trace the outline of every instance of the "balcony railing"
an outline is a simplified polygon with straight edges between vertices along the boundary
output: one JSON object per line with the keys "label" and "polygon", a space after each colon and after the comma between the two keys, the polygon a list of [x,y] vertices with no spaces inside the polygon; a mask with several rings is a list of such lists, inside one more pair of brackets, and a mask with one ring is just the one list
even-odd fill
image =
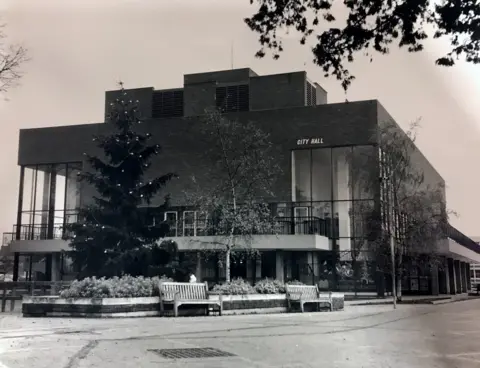
{"label": "balcony railing", "polygon": [[[262,226],[256,229],[254,228],[250,233],[253,235],[321,235],[326,236],[331,233],[331,221],[326,220],[315,217],[277,217],[271,219],[271,226]],[[226,227],[220,228],[214,224],[212,220],[193,221],[187,224],[183,223],[183,221],[169,222],[170,228],[167,237],[197,236],[207,236],[224,235],[229,233],[230,229]],[[234,230],[234,235],[238,235],[242,232]]]}
{"label": "balcony railing", "polygon": [[[252,229],[251,234],[254,235],[320,235],[330,237],[338,232],[338,227],[333,219],[324,219],[308,216],[310,217],[276,217],[271,219],[270,226],[262,226]],[[222,229],[214,225],[213,220],[196,220],[189,223],[185,223],[181,220],[179,221],[169,222],[170,228],[167,237],[200,236],[211,236],[229,234],[229,228]],[[59,239],[63,237],[65,231],[62,226],[57,225],[49,228],[49,225],[26,225],[14,226],[13,233],[4,233],[4,239],[14,240],[17,236],[17,229],[19,236],[18,240],[36,240]],[[239,235],[240,231],[234,231],[234,235]]]}
{"label": "balcony railing", "polygon": [[[19,225],[21,226],[14,225],[14,235],[15,239],[18,232],[19,236],[18,240],[38,240],[57,239],[61,239],[63,235],[63,226],[54,226],[49,229],[49,225]],[[49,237],[49,230],[52,231]]]}
{"label": "balcony railing", "polygon": [[2,242],[2,246],[6,246],[10,244],[14,239],[15,241],[15,233],[13,232],[5,232],[3,233]]}

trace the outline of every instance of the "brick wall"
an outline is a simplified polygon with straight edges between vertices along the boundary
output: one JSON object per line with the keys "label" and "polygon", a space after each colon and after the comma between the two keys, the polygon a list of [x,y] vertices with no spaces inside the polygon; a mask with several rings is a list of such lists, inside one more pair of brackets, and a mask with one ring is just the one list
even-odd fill
{"label": "brick wall", "polygon": [[[323,105],[275,110],[269,110],[227,114],[229,118],[244,122],[250,121],[255,123],[266,132],[270,133],[272,142],[278,150],[278,161],[283,170],[274,188],[277,201],[287,201],[291,199],[290,150],[297,148],[297,140],[302,138],[317,137],[323,138],[323,147],[332,146],[370,143],[376,125],[377,101],[363,101],[359,102]],[[199,139],[199,128],[200,122],[198,117],[149,120],[138,126],[139,130],[152,133],[154,141],[161,145],[163,153],[156,157],[150,171],[156,175],[174,171],[181,177],[167,187],[167,191],[171,193],[174,201],[181,202],[184,197],[183,190],[191,181],[192,174],[206,183],[210,181],[204,176],[209,163],[202,160],[202,154],[206,148],[205,143]],[[84,159],[83,152],[98,153],[92,141],[92,135],[108,131],[111,127],[106,124],[88,124],[83,125],[21,130],[18,163],[22,165],[40,163],[79,161]],[[154,204],[160,203],[163,199],[163,192]],[[82,192],[84,198],[89,196]]]}
{"label": "brick wall", "polygon": [[250,80],[250,106],[251,110],[263,110],[267,109],[295,107],[305,106],[305,94],[306,72],[297,72],[295,73],[290,73],[253,77]]}

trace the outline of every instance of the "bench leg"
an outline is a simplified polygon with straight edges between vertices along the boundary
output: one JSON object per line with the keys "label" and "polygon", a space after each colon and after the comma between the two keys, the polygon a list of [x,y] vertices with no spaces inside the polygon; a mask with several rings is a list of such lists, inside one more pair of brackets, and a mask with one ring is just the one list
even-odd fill
{"label": "bench leg", "polygon": [[222,311],[223,307],[221,303],[219,306],[219,316],[222,316]]}
{"label": "bench leg", "polygon": [[301,300],[300,302],[300,305],[301,313],[304,313],[304,304]]}
{"label": "bench leg", "polygon": [[177,317],[178,317],[178,303],[175,302],[173,308],[174,306],[174,316]]}

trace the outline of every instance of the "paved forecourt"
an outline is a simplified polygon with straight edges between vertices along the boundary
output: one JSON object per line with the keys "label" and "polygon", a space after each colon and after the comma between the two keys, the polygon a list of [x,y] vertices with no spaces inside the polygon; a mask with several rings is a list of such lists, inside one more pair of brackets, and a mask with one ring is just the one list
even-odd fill
{"label": "paved forecourt", "polygon": [[408,368],[448,367],[469,368],[480,367],[480,320],[477,316],[480,309],[480,299],[441,305],[401,305],[395,312],[391,306],[347,306],[343,312],[212,317],[113,319],[27,319],[14,315],[0,315],[0,368],[73,368],[96,367],[109,368],[132,367],[246,367],[382,367]]}

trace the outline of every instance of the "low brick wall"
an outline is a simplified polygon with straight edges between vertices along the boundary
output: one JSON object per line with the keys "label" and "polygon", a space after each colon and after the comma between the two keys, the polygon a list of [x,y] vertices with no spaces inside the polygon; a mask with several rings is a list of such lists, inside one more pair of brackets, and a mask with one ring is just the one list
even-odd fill
{"label": "low brick wall", "polygon": [[[120,317],[137,317],[160,316],[159,297],[133,298],[66,299],[50,296],[40,296],[36,297],[24,296],[22,303],[22,312],[24,317],[76,317],[97,318]],[[256,294],[254,295],[239,295],[223,296],[223,311],[224,315],[237,314],[283,313],[287,311],[287,302],[284,294],[276,295],[266,295]],[[193,306],[182,306],[179,311],[179,315],[204,315],[206,310]],[[344,296],[340,293],[333,293],[333,310],[340,310],[344,309]],[[174,315],[170,304],[165,312],[165,316]],[[219,299],[217,295],[212,295],[210,299]],[[306,311],[313,311],[307,304]]]}

